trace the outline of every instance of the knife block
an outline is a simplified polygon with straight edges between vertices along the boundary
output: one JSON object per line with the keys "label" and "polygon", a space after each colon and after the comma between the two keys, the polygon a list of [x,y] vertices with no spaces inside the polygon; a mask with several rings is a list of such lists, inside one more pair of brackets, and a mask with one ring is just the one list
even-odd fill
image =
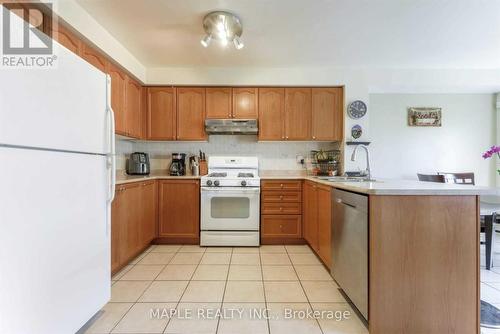
{"label": "knife block", "polygon": [[207,161],[205,160],[201,160],[199,163],[199,174],[200,176],[207,175],[208,173],[208,168]]}

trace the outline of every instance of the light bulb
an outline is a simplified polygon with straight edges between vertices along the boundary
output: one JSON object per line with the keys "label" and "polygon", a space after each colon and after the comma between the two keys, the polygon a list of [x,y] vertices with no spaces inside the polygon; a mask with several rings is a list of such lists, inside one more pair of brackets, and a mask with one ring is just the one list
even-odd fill
{"label": "light bulb", "polygon": [[204,48],[208,47],[211,41],[212,37],[211,35],[207,35],[201,40],[200,44],[201,43]]}
{"label": "light bulb", "polygon": [[238,38],[240,37],[235,37],[233,41],[235,48],[238,50],[242,49],[244,47],[244,43]]}

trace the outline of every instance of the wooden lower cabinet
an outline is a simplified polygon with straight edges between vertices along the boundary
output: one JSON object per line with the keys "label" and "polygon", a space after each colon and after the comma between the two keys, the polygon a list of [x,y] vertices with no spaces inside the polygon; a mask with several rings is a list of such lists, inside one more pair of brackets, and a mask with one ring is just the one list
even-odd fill
{"label": "wooden lower cabinet", "polygon": [[156,181],[147,181],[145,182],[136,182],[117,186],[115,198],[112,204],[111,243],[111,271],[115,273],[147,247],[156,236],[157,218],[157,202]]}
{"label": "wooden lower cabinet", "polygon": [[198,244],[200,237],[199,233],[200,223],[200,184],[199,180],[161,180],[159,183],[159,230],[158,232],[159,240],[163,242],[176,243]]}
{"label": "wooden lower cabinet", "polygon": [[303,195],[303,211],[304,219],[303,223],[304,237],[311,247],[318,255],[327,267],[331,267],[331,242],[332,196],[332,188],[326,185],[322,185],[309,181],[305,181]]}
{"label": "wooden lower cabinet", "polygon": [[271,244],[304,243],[302,236],[302,180],[262,180],[261,185],[262,192],[261,199],[261,243],[266,244]]}

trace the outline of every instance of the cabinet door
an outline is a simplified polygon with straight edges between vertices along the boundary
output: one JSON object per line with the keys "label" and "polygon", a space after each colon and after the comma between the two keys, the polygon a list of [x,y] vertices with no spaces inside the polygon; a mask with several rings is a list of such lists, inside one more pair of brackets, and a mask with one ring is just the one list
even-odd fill
{"label": "cabinet door", "polygon": [[141,187],[140,183],[132,183],[122,187],[123,189],[122,199],[125,210],[126,217],[120,227],[120,260],[123,262],[129,262],[141,249],[142,244],[140,240],[140,235],[139,231],[142,218],[141,191]]}
{"label": "cabinet door", "polygon": [[116,273],[120,268],[122,264],[122,261],[120,257],[120,251],[121,247],[120,240],[121,229],[122,225],[126,224],[126,209],[123,197],[123,188],[119,186],[116,189],[114,202],[112,202],[111,221],[111,269],[112,273]]}
{"label": "cabinet door", "polygon": [[322,140],[341,141],[343,133],[343,88],[312,88],[312,140]]}
{"label": "cabinet door", "polygon": [[143,248],[149,245],[154,238],[156,238],[157,220],[157,200],[156,181],[149,181],[141,184],[141,195],[142,217],[140,231],[140,236],[142,247]]}
{"label": "cabinet door", "polygon": [[126,87],[126,118],[125,122],[127,130],[127,135],[134,138],[141,138],[142,132],[142,119],[141,96],[141,85],[137,82],[131,78],[128,77]]}
{"label": "cabinet door", "polygon": [[78,55],[82,54],[81,53],[82,43],[80,39],[66,28],[65,26],[60,23],[52,25],[52,35],[53,39],[60,43],[61,45],[65,47],[69,50]]}
{"label": "cabinet door", "polygon": [[303,218],[304,220],[303,224],[304,230],[304,237],[313,249],[317,251],[319,247],[318,246],[318,215],[317,192],[317,187],[314,183],[310,182],[305,182],[303,192],[303,206],[304,214]]}
{"label": "cabinet door", "polygon": [[258,88],[243,88],[232,88],[233,96],[233,100],[232,117],[242,119],[254,119],[258,118],[258,108],[257,110],[258,102]]}
{"label": "cabinet door", "polygon": [[331,246],[332,202],[332,196],[331,187],[326,186],[318,185],[316,189],[317,189],[318,231],[318,247],[319,249],[318,254],[326,266],[331,267]]}
{"label": "cabinet door", "polygon": [[113,109],[115,116],[115,132],[123,135],[127,135],[126,130],[126,123],[125,102],[126,74],[122,71],[116,66],[110,63],[108,67],[108,73],[111,78],[111,105]]}
{"label": "cabinet door", "polygon": [[200,209],[200,188],[198,180],[165,180],[159,182],[159,237],[167,238],[172,242],[180,242],[199,243]]}
{"label": "cabinet door", "polygon": [[147,139],[156,140],[175,140],[176,136],[176,99],[175,88],[171,87],[149,87],[147,90],[148,101],[147,106]]}
{"label": "cabinet door", "polygon": [[107,64],[107,61],[103,54],[102,54],[98,51],[90,46],[84,43],[82,43],[81,56],[82,58],[100,70],[104,72],[105,72]]}
{"label": "cabinet door", "polygon": [[177,140],[206,140],[205,125],[204,126],[205,114],[205,88],[195,87],[179,87],[177,90]]}
{"label": "cabinet door", "polygon": [[206,118],[211,119],[223,119],[232,117],[232,107],[231,100],[232,102],[231,92],[232,94],[231,88],[219,87],[210,87],[206,89]]}
{"label": "cabinet door", "polygon": [[311,137],[311,88],[285,88],[285,140],[309,140]]}
{"label": "cabinet door", "polygon": [[284,140],[284,116],[285,96],[285,92],[284,88],[259,88],[259,101],[258,105],[259,123],[259,140]]}

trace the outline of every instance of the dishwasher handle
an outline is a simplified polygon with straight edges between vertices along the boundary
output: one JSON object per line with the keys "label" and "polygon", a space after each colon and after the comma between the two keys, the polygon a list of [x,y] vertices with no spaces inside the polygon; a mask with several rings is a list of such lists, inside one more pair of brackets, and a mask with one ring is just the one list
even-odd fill
{"label": "dishwasher handle", "polygon": [[340,198],[337,198],[336,201],[337,203],[345,205],[355,209],[357,208],[356,205],[351,204],[344,201]]}

